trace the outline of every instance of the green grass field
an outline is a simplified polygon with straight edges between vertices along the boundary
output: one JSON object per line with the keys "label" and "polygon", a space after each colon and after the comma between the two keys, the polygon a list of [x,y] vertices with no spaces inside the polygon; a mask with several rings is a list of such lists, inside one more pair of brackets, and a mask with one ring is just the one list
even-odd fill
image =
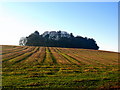
{"label": "green grass field", "polygon": [[114,52],[103,51],[97,50],[79,49],[71,48],[67,48],[47,47],[42,47],[22,46],[11,46],[3,45],[2,47],[2,51],[0,55],[2,56],[2,88],[9,90],[13,88],[27,88],[31,89],[36,88],[36,89],[40,88],[55,89],[61,88],[82,89],[110,89],[116,89],[120,88],[120,86],[118,82],[119,77],[118,60],[118,53]]}

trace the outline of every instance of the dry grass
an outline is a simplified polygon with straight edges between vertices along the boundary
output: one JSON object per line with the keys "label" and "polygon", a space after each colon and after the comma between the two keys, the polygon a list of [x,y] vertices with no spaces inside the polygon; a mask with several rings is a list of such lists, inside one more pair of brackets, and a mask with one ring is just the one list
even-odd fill
{"label": "dry grass", "polygon": [[2,64],[3,68],[2,69],[2,74],[3,88],[64,88],[62,87],[67,88],[88,89],[92,89],[94,88],[100,90],[98,89],[111,88],[118,88],[120,87],[117,82],[118,82],[119,76],[118,78],[119,73],[118,64],[118,53],[114,52],[105,51],[97,50],[79,49],[71,48],[67,48],[47,47],[42,47],[22,46],[13,46],[3,45]]}

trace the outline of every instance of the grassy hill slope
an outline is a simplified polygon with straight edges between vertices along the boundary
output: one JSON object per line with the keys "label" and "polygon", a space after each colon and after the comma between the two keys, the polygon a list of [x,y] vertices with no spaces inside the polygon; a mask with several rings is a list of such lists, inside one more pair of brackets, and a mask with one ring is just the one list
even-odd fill
{"label": "grassy hill slope", "polygon": [[11,46],[3,45],[2,48],[2,54],[1,52],[2,58],[2,84],[3,88],[74,88],[83,89],[81,88],[88,89],[86,88],[98,89],[105,88],[103,89],[115,88],[119,88],[118,81],[119,77],[118,76],[118,70],[119,72],[118,65],[118,53],[114,52],[103,51],[97,50],[80,49],[68,48],[48,47],[42,47],[22,46]]}

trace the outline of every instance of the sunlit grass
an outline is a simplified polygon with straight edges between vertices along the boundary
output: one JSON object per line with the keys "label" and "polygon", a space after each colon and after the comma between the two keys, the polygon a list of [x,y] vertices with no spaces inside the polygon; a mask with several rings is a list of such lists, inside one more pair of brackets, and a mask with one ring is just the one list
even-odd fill
{"label": "sunlit grass", "polygon": [[[90,88],[91,89],[98,89],[102,88],[106,89],[113,88],[119,88],[118,82],[119,76],[118,78],[119,74],[118,64],[116,64],[116,57],[118,53],[104,52],[102,52],[98,50],[76,49],[68,48],[38,47],[34,47],[29,51],[30,49],[25,50],[19,57],[19,53],[16,53],[16,57],[12,58],[14,59],[9,59],[9,58],[14,56],[9,56],[9,54],[11,53],[15,53],[14,51],[15,49],[15,52],[17,47],[12,46],[4,46],[4,51],[3,52],[7,52],[3,56],[8,55],[9,57],[8,60],[6,56],[3,60],[2,79],[2,84],[3,88],[53,88],[71,88],[86,89]],[[25,47],[21,47],[17,52],[21,52],[21,49]],[[9,52],[6,51],[9,49],[10,50],[13,48],[12,52]],[[113,57],[107,55],[112,55],[113,53]],[[28,48],[32,48],[33,47],[28,47]],[[5,59],[6,58],[6,61],[4,61]]]}

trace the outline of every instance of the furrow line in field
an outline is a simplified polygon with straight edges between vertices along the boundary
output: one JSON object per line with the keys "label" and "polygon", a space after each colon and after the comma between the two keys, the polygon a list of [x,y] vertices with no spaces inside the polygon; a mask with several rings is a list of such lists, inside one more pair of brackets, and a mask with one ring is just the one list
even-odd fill
{"label": "furrow line in field", "polygon": [[0,48],[1,46],[3,51],[6,50],[7,50],[18,47],[18,46],[6,45],[0,45]]}
{"label": "furrow line in field", "polygon": [[48,49],[50,53],[50,55],[52,59],[54,64],[57,64],[57,61],[53,54],[51,47],[48,48]]}
{"label": "furrow line in field", "polygon": [[45,56],[44,64],[52,65],[53,63],[53,61],[49,50],[47,46],[46,49],[46,58]]}
{"label": "furrow line in field", "polygon": [[70,51],[67,49],[63,50],[65,49],[59,48],[60,51],[63,52],[67,55],[76,60],[81,62],[83,64],[90,65],[94,64],[92,65],[98,65],[96,63],[92,63],[89,59],[89,58],[84,57],[80,55],[79,56],[76,54],[74,54],[70,49]]}
{"label": "furrow line in field", "polygon": [[55,48],[51,48],[51,51],[54,56],[56,59],[59,65],[60,63],[60,65],[67,64],[72,64],[70,62],[59,53],[57,51]]}
{"label": "furrow line in field", "polygon": [[[80,56],[83,57],[91,61],[92,64],[95,64],[95,63],[101,65],[115,64],[115,63],[113,63],[113,61],[110,60],[110,61],[108,62],[109,59],[107,58],[107,59],[104,59],[104,57],[99,57],[99,55],[96,55],[97,52],[95,53],[95,55],[92,53],[92,51],[91,52],[88,52],[88,51],[86,53],[80,52],[79,53],[72,50],[71,50],[70,51],[67,49],[68,52],[67,53],[74,53],[74,55],[77,55],[79,58]],[[106,60],[108,60],[106,61]],[[117,63],[116,64],[117,64]]]}
{"label": "furrow line in field", "polygon": [[25,53],[30,52],[36,47],[30,47],[22,51],[12,53],[8,54],[7,55],[3,57],[2,61],[4,62],[17,57],[23,55]]}
{"label": "furrow line in field", "polygon": [[41,56],[38,61],[42,63],[40,64],[44,64],[44,63],[46,59],[46,47],[43,47],[45,48],[41,51],[41,53],[42,51]]}
{"label": "furrow line in field", "polygon": [[40,65],[42,62],[44,58],[45,54],[45,48],[43,47],[39,47],[39,49],[36,53],[32,53],[34,54],[32,55],[25,60],[20,62],[20,63],[24,63],[32,65]]}
{"label": "furrow line in field", "polygon": [[[12,48],[6,49],[3,48],[8,46],[2,46],[3,50],[1,51],[5,52],[8,51],[6,52],[11,51],[21,48],[23,46],[16,46]],[[11,45],[11,47],[12,47],[12,46]]]}
{"label": "furrow line in field", "polygon": [[[93,59],[97,58],[96,61],[98,62],[99,60],[100,63],[109,64],[115,64],[116,63],[117,65],[118,59],[118,53],[110,52],[106,51],[102,52],[104,51],[101,51],[97,50],[99,51],[95,50],[84,50],[76,49],[78,50],[74,49],[72,50],[70,50],[79,55],[87,56],[85,57]],[[108,61],[109,61],[109,62],[108,63]]]}
{"label": "furrow line in field", "polygon": [[30,48],[25,48],[22,50],[15,52],[9,53],[2,55],[3,59],[6,58],[10,57],[15,54],[17,54],[21,52],[24,53],[24,51],[28,50],[33,47],[28,47]]}
{"label": "furrow line in field", "polygon": [[37,60],[39,64],[43,64],[46,58],[46,48],[44,47],[39,47],[41,48],[38,54],[38,59]]}
{"label": "furrow line in field", "polygon": [[5,53],[3,50],[2,55],[3,57],[4,55],[12,53],[21,51],[27,49],[29,47],[24,46],[26,47],[22,47],[14,50],[9,51],[5,51]]}
{"label": "furrow line in field", "polygon": [[72,58],[68,56],[68,55],[63,52],[62,52],[57,48],[56,48],[58,52],[59,53],[64,57],[70,62],[71,62],[71,64],[79,66],[82,64]]}
{"label": "furrow line in field", "polygon": [[30,57],[32,54],[37,52],[39,48],[40,47],[36,47],[33,51],[29,52],[26,53],[13,59],[9,60],[9,63],[13,65],[22,61]]}
{"label": "furrow line in field", "polygon": [[18,63],[16,64],[21,64],[18,66],[22,66],[20,65],[25,66],[32,66],[40,64],[38,61],[39,57],[40,59],[41,48],[43,47],[38,47],[38,49],[33,53],[32,54],[31,56],[30,56]]}

